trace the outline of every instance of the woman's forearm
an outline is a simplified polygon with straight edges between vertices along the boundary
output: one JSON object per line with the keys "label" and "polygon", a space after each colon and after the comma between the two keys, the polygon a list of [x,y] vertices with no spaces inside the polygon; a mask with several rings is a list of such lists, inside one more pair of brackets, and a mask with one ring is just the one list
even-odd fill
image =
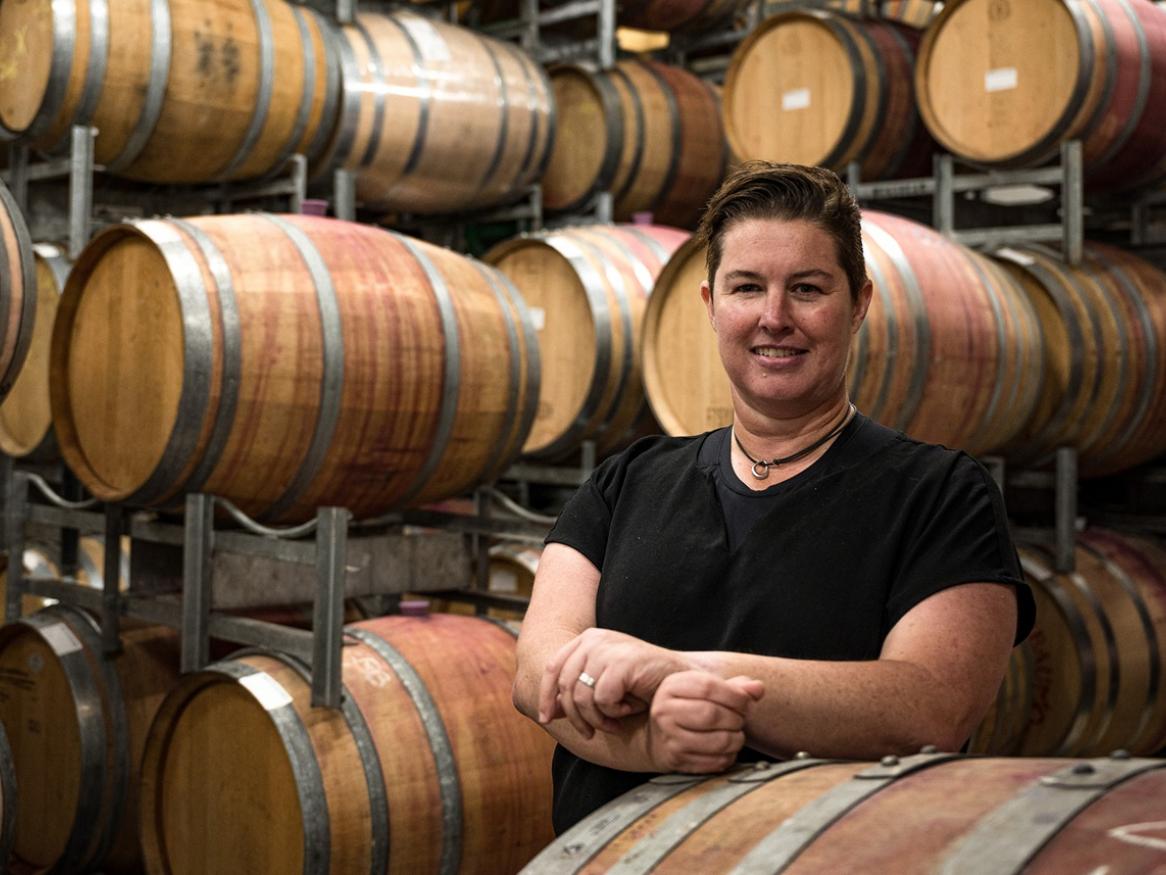
{"label": "woman's forearm", "polygon": [[794,660],[737,653],[711,652],[689,654],[699,666],[724,678],[745,673],[764,682],[766,693],[750,714],[746,729],[749,746],[775,757],[788,757],[802,750],[822,757],[875,758],[888,754],[914,752],[927,743],[945,750],[957,750],[979,719],[980,704],[963,704],[965,697],[954,695],[948,686],[921,666],[906,662],[885,659],[860,662]]}
{"label": "woman's forearm", "polygon": [[1008,665],[1016,623],[1016,601],[1011,587],[990,583],[974,583],[947,588],[918,604],[899,620],[884,641],[878,660],[862,661],[799,660],[738,653],[712,652],[688,654],[699,666],[722,677],[747,674],[763,681],[767,694],[750,715],[746,731],[750,745],[774,756],[786,756],[804,750],[818,756],[871,757],[916,751],[927,743],[946,750],[957,750],[974,729],[994,697]]}

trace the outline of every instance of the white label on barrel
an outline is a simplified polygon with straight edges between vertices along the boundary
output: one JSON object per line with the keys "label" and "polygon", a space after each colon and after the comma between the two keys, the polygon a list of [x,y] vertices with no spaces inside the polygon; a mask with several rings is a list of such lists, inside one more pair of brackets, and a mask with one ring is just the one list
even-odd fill
{"label": "white label on barrel", "polygon": [[240,684],[249,691],[265,710],[272,711],[291,704],[292,698],[284,688],[273,678],[265,672],[259,672],[240,678]]}
{"label": "white label on barrel", "polygon": [[64,656],[82,650],[82,646],[80,642],[66,624],[58,622],[41,629],[41,635],[46,642],[57,655]]}
{"label": "white label on barrel", "polygon": [[1018,87],[1018,72],[1016,68],[1007,67],[990,70],[985,74],[985,88],[987,93],[1014,89]]}
{"label": "white label on barrel", "polygon": [[540,331],[544,330],[546,322],[546,313],[543,308],[531,307],[530,309],[531,319],[536,331]]}
{"label": "white label on barrel", "polygon": [[803,88],[784,92],[782,96],[782,111],[788,111],[801,110],[811,107],[811,89]]}
{"label": "white label on barrel", "polygon": [[995,254],[999,257],[1007,259],[1018,264],[1028,266],[1032,265],[1036,262],[1032,257],[1013,249],[1005,247],[997,250]]}
{"label": "white label on barrel", "polygon": [[400,24],[404,25],[417,44],[424,59],[430,62],[445,62],[451,59],[449,48],[437,29],[425,19],[417,16],[400,16],[395,19]]}

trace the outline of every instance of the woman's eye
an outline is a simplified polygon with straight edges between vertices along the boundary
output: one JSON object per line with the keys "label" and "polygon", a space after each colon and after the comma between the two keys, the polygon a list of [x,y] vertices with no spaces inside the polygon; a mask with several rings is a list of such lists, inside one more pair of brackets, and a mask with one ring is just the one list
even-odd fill
{"label": "woman's eye", "polygon": [[817,294],[821,291],[819,287],[808,284],[799,284],[793,287],[793,291],[798,294],[807,295],[813,295]]}

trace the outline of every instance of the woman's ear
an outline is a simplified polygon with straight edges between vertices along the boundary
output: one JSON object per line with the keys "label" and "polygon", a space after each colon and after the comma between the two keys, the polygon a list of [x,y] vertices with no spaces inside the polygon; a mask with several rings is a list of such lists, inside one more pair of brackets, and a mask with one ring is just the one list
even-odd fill
{"label": "woman's ear", "polygon": [[701,297],[706,307],[709,320],[714,332],[716,332],[716,327],[715,314],[712,288],[707,280],[701,282],[700,291]]}
{"label": "woman's ear", "polygon": [[873,295],[873,283],[868,277],[859,292],[852,317],[852,333],[857,332],[861,326],[867,314]]}

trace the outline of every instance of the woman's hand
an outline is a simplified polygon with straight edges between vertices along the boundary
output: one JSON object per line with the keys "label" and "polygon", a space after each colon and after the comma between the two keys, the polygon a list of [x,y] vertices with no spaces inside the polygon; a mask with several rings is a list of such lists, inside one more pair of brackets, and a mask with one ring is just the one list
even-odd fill
{"label": "woman's hand", "polygon": [[[691,668],[684,654],[649,644],[632,636],[606,629],[589,628],[563,646],[548,662],[540,685],[538,710],[540,722],[544,724],[565,716],[575,729],[589,739],[596,729],[615,732],[620,718],[646,710],[660,684],[671,674]],[[593,685],[583,682],[593,678]]]}
{"label": "woman's hand", "polygon": [[752,703],[760,699],[764,692],[763,683],[741,675],[727,680],[705,671],[691,670],[669,675],[659,686],[652,700],[648,725],[648,750],[656,771],[703,774],[723,771],[732,765],[745,741],[744,726]]}

